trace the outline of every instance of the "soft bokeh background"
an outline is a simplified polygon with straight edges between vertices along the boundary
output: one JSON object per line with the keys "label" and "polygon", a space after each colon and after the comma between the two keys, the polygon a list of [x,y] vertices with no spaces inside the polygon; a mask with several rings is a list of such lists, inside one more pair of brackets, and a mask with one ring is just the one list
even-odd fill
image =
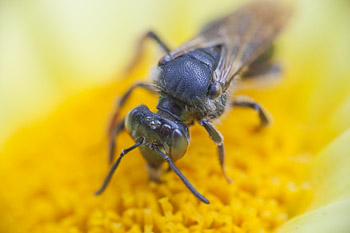
{"label": "soft bokeh background", "polygon": [[[121,1],[107,0],[96,1],[70,0],[38,0],[24,1],[2,0],[0,5],[0,147],[12,133],[18,129],[45,117],[58,103],[80,91],[113,81],[131,56],[136,39],[143,32],[151,27],[174,46],[192,36],[201,25],[216,16],[229,11],[242,2],[232,0],[210,1],[194,0],[190,1],[184,0],[169,1],[153,0],[144,1],[140,0]],[[350,77],[349,63],[350,45],[350,3],[346,0],[300,0],[290,2],[295,8],[295,16],[287,31],[280,40],[282,59],[288,69],[294,69],[292,74],[310,78],[287,77],[285,81],[290,83],[297,97],[300,89],[312,87],[309,95],[302,98],[304,108],[308,109],[305,115],[305,127],[321,131],[326,128],[330,131],[323,138],[315,139],[315,143],[325,143],[344,129],[336,123],[347,121],[346,116],[350,109],[349,103]],[[335,105],[339,105],[337,112],[330,112],[328,108]],[[329,128],[329,118],[335,119]],[[292,99],[286,105],[294,105]]]}
{"label": "soft bokeh background", "polygon": [[[148,29],[153,29],[174,47],[193,35],[199,27],[209,20],[230,11],[244,1],[226,0],[219,1],[181,0],[167,1],[155,0],[145,1],[141,0],[123,1],[103,0],[99,1],[67,0],[31,0],[27,1],[9,0],[1,0],[0,8],[0,150],[10,136],[18,130],[45,119],[60,103],[85,90],[107,85],[120,78],[119,74],[132,56],[133,48],[138,37]],[[346,0],[300,0],[288,2],[295,8],[294,17],[286,31],[278,40],[278,56],[286,67],[283,83],[275,91],[293,93],[281,98],[277,95],[274,104],[283,113],[287,113],[290,124],[296,131],[304,133],[300,151],[315,155],[333,139],[338,138],[315,159],[314,172],[325,184],[317,186],[314,198],[309,211],[331,202],[347,199],[347,204],[335,203],[329,213],[337,221],[344,221],[344,217],[350,202],[348,196],[349,184],[345,181],[349,176],[347,150],[350,132],[342,133],[350,126],[350,58],[350,3]],[[264,92],[257,92],[257,100],[265,104]],[[326,222],[315,219],[316,224],[321,230]],[[155,50],[153,54],[155,65],[160,54]],[[4,167],[10,158],[1,154]],[[276,124],[281,126],[281,120],[274,113]],[[92,108],[101,104],[92,100]],[[324,215],[324,210],[320,209],[316,214]],[[341,210],[333,207],[338,204],[343,206]],[[343,133],[342,138],[337,136]],[[298,218],[291,221],[297,222]]]}

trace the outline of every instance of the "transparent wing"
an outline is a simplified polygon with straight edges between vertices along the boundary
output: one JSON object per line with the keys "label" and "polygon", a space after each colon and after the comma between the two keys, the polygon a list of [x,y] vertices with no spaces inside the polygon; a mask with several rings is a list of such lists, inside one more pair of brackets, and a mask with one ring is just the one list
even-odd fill
{"label": "transparent wing", "polygon": [[205,27],[202,30],[197,36],[183,44],[169,54],[171,60],[189,51],[201,48],[205,48],[215,46],[220,46],[221,50],[221,54],[219,63],[214,75],[214,80],[222,83],[224,90],[228,88],[231,82],[236,76],[236,74],[262,54],[266,50],[270,47],[273,41],[288,20],[291,14],[291,10],[285,5],[279,2],[271,1],[255,1],[242,6],[237,10],[228,15],[209,24]]}

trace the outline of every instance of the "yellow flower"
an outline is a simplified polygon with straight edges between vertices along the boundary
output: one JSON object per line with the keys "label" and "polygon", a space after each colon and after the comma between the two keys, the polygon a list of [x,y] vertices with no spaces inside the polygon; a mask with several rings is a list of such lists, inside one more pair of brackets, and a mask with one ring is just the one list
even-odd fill
{"label": "yellow flower", "polygon": [[[101,196],[93,196],[108,170],[105,134],[106,119],[112,108],[115,97],[120,96],[137,78],[147,77],[149,67],[157,62],[151,55],[126,79],[98,87],[85,84],[78,88],[71,87],[86,77],[89,83],[94,79],[112,76],[116,66],[122,67],[128,59],[135,33],[124,29],[135,30],[142,26],[132,21],[153,22],[165,38],[173,38],[179,43],[192,34],[214,9],[218,13],[232,6],[231,1],[207,2],[202,1],[165,3],[155,0],[148,3],[140,1],[121,6],[110,2],[97,3],[54,1],[48,5],[42,2],[20,3],[4,2],[4,9],[8,10],[3,24],[15,28],[3,27],[0,49],[10,45],[5,54],[14,59],[1,59],[1,67],[9,85],[18,95],[22,89],[10,77],[16,77],[24,83],[23,92],[29,94],[5,103],[0,112],[10,111],[12,106],[24,105],[25,111],[15,110],[14,115],[26,118],[28,112],[49,107],[30,106],[29,101],[38,101],[42,104],[58,102],[62,95],[66,100],[50,114],[21,128],[5,142],[0,154],[0,232],[210,232],[344,232],[349,232],[350,197],[348,144],[350,140],[349,123],[350,114],[349,77],[350,72],[346,60],[349,17],[342,6],[346,2],[322,2],[316,5],[310,0],[300,1],[290,28],[280,41],[278,55],[286,65],[284,82],[269,89],[241,91],[264,105],[274,118],[274,125],[259,132],[253,131],[259,119],[253,112],[236,108],[226,115],[217,126],[224,136],[227,155],[227,173],[235,182],[229,185],[222,175],[217,159],[215,146],[201,127],[195,126],[191,129],[191,144],[185,157],[178,161],[177,165],[195,187],[211,201],[210,206],[199,202],[172,172],[163,175],[164,182],[160,184],[149,181],[144,167],[145,163],[138,151],[132,152],[123,160],[106,192]],[[157,98],[139,90],[132,97],[122,115],[139,103],[144,103],[154,110]],[[131,145],[132,141],[125,132],[118,140],[118,151]],[[10,114],[1,117],[1,122],[9,123]],[[27,55],[21,61],[18,66],[18,55]],[[25,75],[38,78],[22,80]],[[2,85],[0,94],[6,96]],[[61,94],[62,90],[66,92],[79,94]],[[40,78],[48,83],[42,85]],[[129,49],[121,49],[127,44]]]}
{"label": "yellow flower", "polygon": [[279,233],[290,232],[344,232],[348,232],[350,229],[350,224],[348,220],[350,212],[350,181],[348,178],[350,174],[349,166],[350,162],[350,158],[348,152],[350,137],[350,131],[349,129],[333,142],[316,158],[311,167],[311,183],[313,186],[313,192],[314,196],[311,204],[307,212],[289,221],[278,230]]}

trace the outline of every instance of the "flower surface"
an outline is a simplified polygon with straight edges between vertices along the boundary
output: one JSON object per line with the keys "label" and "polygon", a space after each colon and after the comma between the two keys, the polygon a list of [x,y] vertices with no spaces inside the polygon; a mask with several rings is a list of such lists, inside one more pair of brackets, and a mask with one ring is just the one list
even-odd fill
{"label": "flower surface", "polygon": [[[107,158],[106,126],[116,98],[120,97],[137,78],[149,76],[148,68],[158,62],[150,55],[145,56],[142,63],[126,79],[115,78],[112,83],[93,87],[69,97],[50,114],[18,130],[5,144],[0,153],[0,232],[152,232],[272,232],[276,230],[283,232],[324,232],[337,226],[340,233],[346,232],[350,228],[344,218],[349,212],[349,194],[347,144],[350,113],[349,104],[350,72],[344,58],[343,48],[347,45],[345,28],[342,8],[329,3],[323,3],[315,6],[306,0],[300,3],[301,10],[296,12],[295,21],[291,24],[292,32],[283,37],[276,53],[286,65],[281,83],[266,89],[252,90],[238,90],[235,94],[248,95],[263,105],[273,118],[274,124],[257,132],[258,116],[253,110],[235,108],[229,110],[214,124],[224,137],[227,175],[235,182],[228,184],[222,174],[216,152],[216,147],[203,128],[197,125],[190,128],[191,142],[186,155],[175,164],[200,193],[210,200],[210,206],[199,202],[188,190],[173,172],[162,174],[163,183],[156,183],[149,181],[143,158],[137,149],[124,158],[106,191],[100,196],[94,196],[109,169]],[[69,85],[70,79],[76,75],[80,78],[90,75],[91,67],[96,67],[96,77],[106,75],[106,59],[100,59],[104,53],[93,47],[89,57],[83,53],[95,40],[109,49],[117,44],[112,40],[86,36],[86,45],[76,38],[91,34],[79,34],[78,29],[83,28],[81,32],[89,32],[90,28],[99,28],[101,33],[93,33],[109,38],[110,28],[97,27],[105,14],[93,18],[96,25],[80,21],[70,24],[71,13],[61,22],[56,20],[56,29],[68,30],[65,47],[56,47],[56,37],[49,38],[44,45],[37,41],[46,71],[59,79],[53,86]],[[178,17],[170,34],[180,43],[193,30],[191,18],[199,18],[198,11],[181,12],[183,17]],[[142,91],[136,91],[128,102],[121,116],[139,104],[146,104],[154,112],[158,98]],[[43,24],[36,24],[42,9],[38,2],[31,10],[28,24],[33,23],[42,29],[49,29]],[[134,143],[124,131],[117,141],[117,154]],[[47,39],[50,30],[38,31],[31,36]],[[91,5],[92,12],[104,12],[105,7],[97,8]],[[77,64],[84,72],[69,70]],[[203,4],[202,12],[211,10],[210,5]],[[50,19],[63,19],[50,11]],[[16,63],[8,72],[22,69]],[[336,139],[323,152],[319,153],[332,139]],[[184,3],[179,3],[175,9],[183,9]],[[35,98],[44,99],[45,94],[41,93]],[[115,64],[109,64],[110,70],[114,69]],[[76,57],[80,62],[73,62]]]}
{"label": "flower surface", "polygon": [[[201,231],[207,229],[229,232],[233,229],[238,232],[248,232],[271,231],[295,214],[297,210],[296,205],[301,195],[309,191],[309,187],[302,175],[311,158],[310,154],[303,152],[304,133],[296,128],[296,123],[288,117],[289,113],[278,110],[278,102],[274,101],[276,94],[283,98],[282,90],[269,91],[262,94],[267,107],[276,120],[274,126],[258,131],[254,130],[259,122],[256,112],[245,109],[233,109],[226,114],[218,128],[225,138],[226,160],[227,173],[233,180],[234,184],[228,184],[222,174],[219,166],[215,145],[204,130],[196,125],[191,130],[191,141],[189,149],[184,158],[177,162],[178,167],[198,190],[210,200],[211,204],[206,205],[198,201],[187,189],[174,173],[170,172],[163,175],[164,182],[160,184],[149,181],[143,158],[138,150],[132,152],[125,157],[106,191],[100,196],[93,195],[101,183],[108,170],[106,143],[104,131],[108,114],[112,108],[113,99],[128,88],[131,82],[125,80],[109,86],[88,91],[65,102],[47,119],[19,132],[9,143],[5,150],[7,162],[1,164],[1,175],[6,192],[1,193],[1,205],[6,213],[3,217],[11,217],[22,223],[12,226],[20,232],[66,232],[71,231],[81,232],[156,231],[160,232]],[[139,90],[125,108],[131,108],[141,102],[154,108],[156,98]],[[117,139],[118,153],[133,144],[126,132]]]}

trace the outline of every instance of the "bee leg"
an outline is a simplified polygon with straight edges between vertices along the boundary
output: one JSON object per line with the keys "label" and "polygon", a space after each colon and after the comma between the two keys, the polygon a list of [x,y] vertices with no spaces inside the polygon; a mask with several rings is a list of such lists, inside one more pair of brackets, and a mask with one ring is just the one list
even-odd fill
{"label": "bee leg", "polygon": [[143,35],[139,40],[137,43],[133,57],[130,62],[128,66],[126,68],[124,72],[124,76],[131,72],[130,71],[134,69],[140,60],[142,60],[143,55],[144,51],[145,43],[148,39],[151,39],[157,43],[167,55],[170,51],[169,47],[164,43],[156,33],[152,31],[149,31]]}
{"label": "bee leg", "polygon": [[111,139],[112,132],[114,128],[121,109],[123,107],[127,100],[130,96],[134,89],[138,88],[139,87],[143,88],[151,92],[152,93],[157,93],[157,91],[155,87],[150,83],[137,83],[133,85],[129,88],[129,89],[119,100],[116,105],[109,123],[108,130],[108,134]]}
{"label": "bee leg", "polygon": [[225,166],[225,156],[223,144],[223,138],[219,131],[216,130],[206,119],[202,119],[199,123],[205,128],[211,138],[217,145],[218,152],[220,165],[224,176],[228,183],[232,183],[232,180],[226,175]]}
{"label": "bee leg", "polygon": [[108,149],[109,147],[108,156],[109,163],[112,163],[114,159],[115,152],[116,146],[116,139],[121,131],[125,129],[125,124],[124,126],[125,120],[125,118],[114,127],[113,128],[111,135],[109,137],[109,144]]}
{"label": "bee leg", "polygon": [[245,107],[254,109],[258,114],[260,119],[260,124],[259,128],[267,126],[270,122],[271,121],[268,116],[266,112],[264,110],[261,105],[246,97],[242,96],[239,97],[242,97],[238,99],[233,101],[231,104],[234,108],[236,106],[241,107]]}
{"label": "bee leg", "polygon": [[102,185],[99,190],[95,192],[95,195],[98,195],[102,193],[105,189],[109,183],[114,173],[118,166],[121,161],[121,160],[126,154],[139,146],[143,143],[143,140],[136,143],[136,144],[126,149],[122,150],[122,151],[119,158],[117,160],[112,166]]}
{"label": "bee leg", "polygon": [[177,168],[171,160],[169,156],[163,153],[159,150],[157,146],[154,146],[155,151],[165,160],[166,160],[171,168],[176,174],[183,182],[186,186],[192,193],[195,196],[201,201],[207,204],[209,204],[209,201],[194,188],[189,182],[186,178]]}
{"label": "bee leg", "polygon": [[148,38],[152,39],[157,42],[159,46],[163,49],[165,53],[169,53],[170,51],[169,47],[165,44],[163,40],[161,40],[159,36],[153,31],[148,31],[143,37],[145,38],[142,40],[146,40]]}

